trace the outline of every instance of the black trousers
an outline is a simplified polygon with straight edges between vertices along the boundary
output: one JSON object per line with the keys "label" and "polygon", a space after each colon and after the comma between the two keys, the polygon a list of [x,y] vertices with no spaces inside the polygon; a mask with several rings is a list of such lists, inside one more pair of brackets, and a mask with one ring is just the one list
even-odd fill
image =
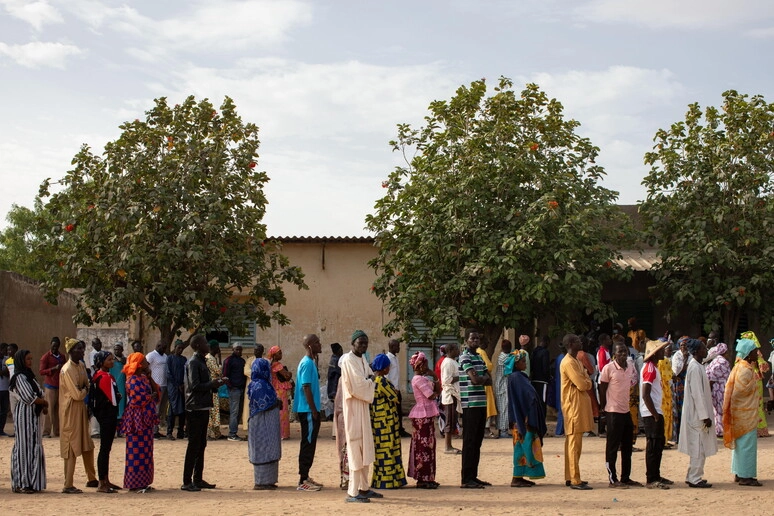
{"label": "black trousers", "polygon": [[176,417],[178,421],[178,430],[177,437],[182,439],[184,435],[185,415],[185,411],[181,414],[177,415],[174,414],[170,407],[167,418],[167,435],[169,436],[173,434],[175,419]]}
{"label": "black trousers", "polygon": [[648,483],[660,481],[661,477],[660,472],[660,466],[665,443],[664,428],[664,421],[663,416],[660,416],[657,422],[653,416],[645,416],[643,420],[646,442],[645,458],[646,466],[646,479]]}
{"label": "black trousers", "polygon": [[621,451],[621,473],[620,480],[623,482],[629,481],[631,472],[632,442],[631,436],[633,429],[633,423],[629,412],[623,413],[619,413],[607,412],[606,461],[609,482],[614,483],[618,481],[616,470],[616,463],[619,446]]}
{"label": "black trousers", "polygon": [[[311,412],[300,412],[296,413],[301,425],[301,432],[300,447],[298,459],[299,469],[300,483],[304,482],[309,476],[309,472],[313,464],[316,451],[316,446],[321,423],[321,419],[314,421]],[[311,436],[309,435],[311,430]]]}
{"label": "black trousers", "polygon": [[116,417],[117,412],[105,418],[98,419],[100,431],[100,447],[97,460],[98,479],[102,480],[107,478],[109,474],[109,459],[116,432],[118,421]]}
{"label": "black trousers", "polygon": [[463,432],[461,480],[462,484],[473,482],[477,479],[481,447],[485,433],[486,423],[486,407],[477,407],[475,408],[463,408],[462,420],[463,424]]}
{"label": "black trousers", "polygon": [[209,419],[209,409],[189,411],[187,415],[188,425],[188,443],[184,461],[183,484],[186,485],[195,482],[200,482],[203,480],[204,458],[205,451],[207,444],[207,430]]}

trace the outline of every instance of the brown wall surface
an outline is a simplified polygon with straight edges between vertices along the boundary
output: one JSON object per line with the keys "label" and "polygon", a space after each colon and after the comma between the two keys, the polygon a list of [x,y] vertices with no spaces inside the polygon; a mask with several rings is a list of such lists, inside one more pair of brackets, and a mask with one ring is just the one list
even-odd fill
{"label": "brown wall surface", "polygon": [[76,327],[72,320],[75,313],[75,297],[67,293],[60,294],[57,305],[52,305],[45,300],[39,288],[38,282],[14,272],[0,271],[0,341],[18,344],[20,349],[30,349],[36,361],[48,350],[52,336],[58,336],[63,344],[66,337],[76,336]]}
{"label": "brown wall surface", "polygon": [[[322,343],[322,351],[318,362],[322,383],[327,373],[327,365],[332,354],[330,344],[338,341],[346,353],[351,350],[350,339],[354,330],[361,329],[367,333],[370,339],[369,354],[372,358],[377,354],[387,350],[388,337],[383,334],[381,330],[387,316],[379,299],[369,291],[376,274],[366,263],[376,255],[376,248],[370,243],[336,242],[284,243],[281,252],[288,257],[291,263],[302,268],[309,290],[299,290],[293,287],[286,287],[287,305],[281,309],[292,321],[288,326],[275,325],[265,330],[257,329],[256,334],[257,341],[265,346],[267,351],[271,346],[278,345],[283,349],[283,363],[294,372],[303,355],[302,338],[311,332],[318,335]],[[406,377],[404,345],[400,355],[402,384]]]}

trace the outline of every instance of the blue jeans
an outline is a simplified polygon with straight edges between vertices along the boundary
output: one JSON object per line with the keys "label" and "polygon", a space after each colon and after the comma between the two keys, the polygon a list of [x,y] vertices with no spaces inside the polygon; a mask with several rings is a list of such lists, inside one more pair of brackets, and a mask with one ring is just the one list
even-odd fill
{"label": "blue jeans", "polygon": [[237,388],[229,388],[229,436],[237,436],[239,417],[241,406],[243,388],[239,387]]}

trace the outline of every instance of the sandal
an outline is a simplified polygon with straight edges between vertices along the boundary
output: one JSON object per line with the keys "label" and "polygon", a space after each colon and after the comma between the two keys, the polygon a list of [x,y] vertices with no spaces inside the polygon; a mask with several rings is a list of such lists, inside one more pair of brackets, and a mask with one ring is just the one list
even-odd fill
{"label": "sandal", "polygon": [[738,484],[741,486],[744,486],[761,487],[763,484],[758,481],[757,479],[753,478],[741,478]]}
{"label": "sandal", "polygon": [[437,489],[437,487],[435,484],[428,482],[419,482],[416,484],[416,488],[421,489]]}
{"label": "sandal", "polygon": [[69,488],[64,488],[62,491],[63,494],[79,494],[83,493],[83,491],[77,488],[73,487],[67,487]]}
{"label": "sandal", "polygon": [[99,493],[103,493],[112,494],[117,493],[117,490],[113,489],[114,488],[107,486],[103,486],[105,487],[98,488],[97,491]]}
{"label": "sandal", "polygon": [[445,454],[460,455],[462,454],[462,451],[458,449],[454,448],[451,448],[453,449],[443,451]]}

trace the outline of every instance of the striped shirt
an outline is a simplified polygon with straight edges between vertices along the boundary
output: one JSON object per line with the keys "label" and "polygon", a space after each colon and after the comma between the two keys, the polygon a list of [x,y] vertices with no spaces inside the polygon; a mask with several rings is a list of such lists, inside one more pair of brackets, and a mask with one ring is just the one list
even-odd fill
{"label": "striped shirt", "polygon": [[471,383],[470,378],[467,372],[472,368],[479,377],[483,376],[487,371],[485,363],[481,356],[475,353],[471,353],[467,347],[461,352],[459,359],[459,366],[460,370],[459,379],[459,383],[461,399],[461,408],[471,408],[482,407],[486,408],[487,404],[486,394],[484,385],[475,385]]}

